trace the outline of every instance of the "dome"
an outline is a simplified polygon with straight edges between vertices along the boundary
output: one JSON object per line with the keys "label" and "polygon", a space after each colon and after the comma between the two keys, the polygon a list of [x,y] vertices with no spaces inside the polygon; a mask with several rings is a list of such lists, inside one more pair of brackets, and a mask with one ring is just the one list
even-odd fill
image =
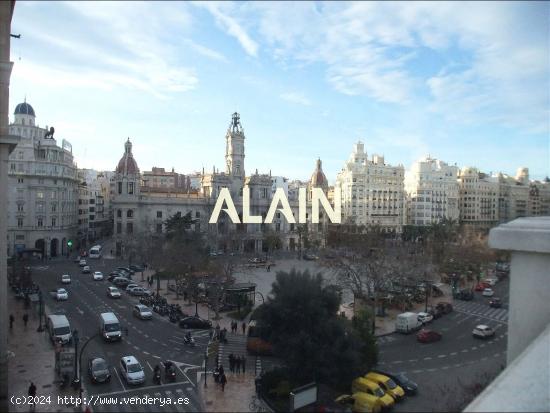
{"label": "dome", "polygon": [[137,163],[133,157],[132,150],[132,145],[128,137],[127,143],[126,141],[125,146],[125,152],[123,156],[120,160],[116,169],[116,172],[125,175],[130,175],[139,173],[139,169]]}
{"label": "dome", "polygon": [[317,187],[325,189],[329,188],[328,187],[328,181],[322,169],[322,163],[320,159],[318,159],[316,164],[316,168],[311,177],[310,181],[310,185],[313,187]]}
{"label": "dome", "polygon": [[17,105],[14,112],[14,115],[30,115],[34,117],[35,117],[35,114],[34,110],[31,105],[25,102],[24,102]]}

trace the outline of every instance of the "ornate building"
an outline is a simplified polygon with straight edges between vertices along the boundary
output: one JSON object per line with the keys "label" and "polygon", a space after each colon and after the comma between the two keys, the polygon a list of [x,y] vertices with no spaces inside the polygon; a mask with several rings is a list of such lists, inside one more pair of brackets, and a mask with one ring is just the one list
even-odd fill
{"label": "ornate building", "polygon": [[67,241],[75,239],[78,228],[77,217],[78,188],[77,169],[73,161],[72,148],[64,139],[60,148],[52,135],[45,137],[54,128],[41,128],[35,124],[35,112],[30,104],[23,102],[16,106],[14,114],[14,122],[9,125],[10,134],[21,136],[20,142],[9,157],[8,194],[8,254],[12,255],[16,252],[34,248],[44,256],[53,257],[67,253]]}

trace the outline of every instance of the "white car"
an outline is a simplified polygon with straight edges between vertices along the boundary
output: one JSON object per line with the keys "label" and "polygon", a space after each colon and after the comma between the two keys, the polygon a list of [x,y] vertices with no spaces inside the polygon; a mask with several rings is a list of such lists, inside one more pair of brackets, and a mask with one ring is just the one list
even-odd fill
{"label": "white car", "polygon": [[63,275],[62,275],[61,279],[61,283],[66,284],[70,284],[71,282],[71,280],[70,275],[65,274]]}
{"label": "white car", "polygon": [[432,321],[433,319],[433,315],[430,314],[425,312],[419,312],[418,315],[418,321],[422,323],[422,324],[426,324]]}
{"label": "white car", "polygon": [[84,266],[82,269],[82,273],[84,274],[88,274],[92,271],[91,270],[89,266]]}
{"label": "white car", "polygon": [[99,281],[103,280],[103,274],[101,272],[97,271],[93,273],[93,280],[99,280]]}
{"label": "white car", "polygon": [[107,295],[111,298],[119,298],[121,297],[121,293],[119,289],[115,287],[108,287],[107,291]]}
{"label": "white car", "polygon": [[127,285],[125,289],[127,292],[131,292],[134,288],[140,287],[139,285],[134,283],[131,283]]}
{"label": "white car", "polygon": [[141,384],[145,382],[145,374],[143,369],[141,365],[137,359],[133,356],[123,356],[120,361],[120,371],[122,376],[126,380],[128,384]]}
{"label": "white car", "polygon": [[146,306],[141,304],[137,304],[139,305],[134,306],[133,312],[134,316],[135,316],[143,320],[148,319],[152,319],[153,315],[151,309],[150,309]]}
{"label": "white car", "polygon": [[490,288],[485,288],[482,293],[482,295],[486,297],[490,297],[494,295],[494,291]]}
{"label": "white car", "polygon": [[61,288],[57,290],[56,297],[57,300],[60,301],[68,300],[68,291],[63,288]]}
{"label": "white car", "polygon": [[494,286],[497,282],[498,280],[494,278],[487,278],[482,281],[485,282],[491,286]]}
{"label": "white car", "polygon": [[79,266],[82,267],[86,266],[87,264],[86,260],[82,259],[79,262]]}
{"label": "white car", "polygon": [[482,338],[486,338],[491,337],[495,335],[495,331],[490,327],[486,325],[477,325],[474,329],[472,333],[474,337]]}

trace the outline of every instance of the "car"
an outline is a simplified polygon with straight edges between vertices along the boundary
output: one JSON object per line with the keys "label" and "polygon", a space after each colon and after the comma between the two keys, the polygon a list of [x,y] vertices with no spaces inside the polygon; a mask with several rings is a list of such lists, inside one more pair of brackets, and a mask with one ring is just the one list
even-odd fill
{"label": "car", "polygon": [[134,306],[133,312],[134,316],[143,320],[148,319],[152,319],[153,316],[152,311],[150,308],[144,305],[140,304]]}
{"label": "car", "polygon": [[425,312],[419,312],[417,315],[418,319],[422,324],[426,324],[432,321],[434,317],[430,314]]}
{"label": "car", "polygon": [[116,278],[121,276],[117,275],[119,274],[110,274],[107,278],[108,281],[111,282]]}
{"label": "car", "polygon": [[442,335],[434,330],[422,329],[421,331],[417,333],[417,341],[421,342],[422,343],[429,343],[439,341],[442,339]]}
{"label": "car", "polygon": [[472,335],[477,338],[489,338],[494,336],[495,335],[495,331],[490,327],[486,325],[477,325],[473,330]]}
{"label": "car", "polygon": [[143,294],[141,295],[149,297],[155,294],[150,290],[146,288],[143,289]]}
{"label": "car", "polygon": [[188,329],[208,329],[212,327],[212,322],[209,320],[205,320],[195,316],[190,316],[192,317],[186,317],[181,320],[180,320],[179,324],[181,328]]}
{"label": "car", "polygon": [[483,296],[488,297],[492,297],[494,295],[494,291],[490,288],[485,288],[482,293]]}
{"label": "car", "polygon": [[482,291],[486,288],[490,288],[491,287],[488,283],[484,282],[480,282],[475,286],[474,290],[480,292],[478,291]]}
{"label": "car", "polygon": [[489,302],[489,306],[494,308],[498,308],[502,307],[502,301],[501,299],[497,297],[492,297]]}
{"label": "car", "polygon": [[69,300],[68,299],[68,291],[63,288],[59,288],[56,293],[56,297],[55,295],[56,300],[61,301]]}
{"label": "car", "polygon": [[145,292],[149,290],[147,290],[142,287],[138,286],[139,287],[134,287],[133,289],[129,290],[129,292],[131,295],[138,296],[149,295]]}
{"label": "car", "polygon": [[109,367],[107,363],[103,358],[98,357],[94,357],[89,359],[88,364],[88,369],[91,379],[93,383],[102,383],[109,382],[111,378]]}
{"label": "car", "polygon": [[126,272],[132,275],[134,274],[134,271],[131,269],[127,267],[117,267],[118,270],[121,270]]}
{"label": "car", "polygon": [[394,405],[395,401],[393,397],[389,394],[385,393],[383,389],[376,383],[364,377],[360,377],[353,380],[352,385],[352,393],[361,392],[377,397],[382,406],[382,409],[390,409]]}
{"label": "car", "polygon": [[427,313],[434,317],[433,318],[433,319],[437,319],[441,317],[444,313],[442,309],[440,307],[436,307],[430,306],[429,305]]}
{"label": "car", "polygon": [[80,259],[79,262],[79,266],[82,267],[86,266],[87,264],[86,260],[84,259]]}
{"label": "car", "polygon": [[486,283],[491,287],[497,284],[498,279],[494,278],[487,278],[482,281]]}
{"label": "car", "polygon": [[453,311],[453,307],[452,304],[445,302],[438,302],[436,306],[437,309],[439,309],[445,314],[451,313]]}
{"label": "car", "polygon": [[107,293],[108,297],[113,298],[121,298],[121,293],[119,289],[111,286],[107,288]]}
{"label": "car", "polygon": [[138,284],[132,283],[130,283],[126,286],[125,291],[127,292],[131,292],[131,290],[135,288],[140,287]]}
{"label": "car", "polygon": [[370,371],[367,375],[363,376],[367,379],[372,381],[376,383],[388,394],[396,401],[401,401],[405,397],[405,393],[403,389],[398,385],[389,377],[376,372]]}
{"label": "car", "polygon": [[472,291],[467,289],[466,289],[459,291],[456,296],[457,299],[465,301],[471,301],[474,299],[474,295]]}
{"label": "car", "polygon": [[122,287],[125,288],[130,282],[127,278],[121,277],[117,277],[113,279],[112,283],[118,287]]}
{"label": "car", "polygon": [[339,396],[333,401],[345,407],[345,410],[341,411],[352,412],[360,412],[379,413],[382,409],[382,404],[378,397],[364,392],[357,392],[352,395],[346,394]]}
{"label": "car", "polygon": [[91,272],[91,270],[89,266],[84,266],[82,269],[82,273],[85,274],[87,274]]}
{"label": "car", "polygon": [[120,361],[120,368],[121,376],[125,379],[128,384],[141,384],[145,382],[145,373],[141,365],[135,356],[123,356]]}
{"label": "car", "polygon": [[66,284],[70,284],[71,282],[71,280],[70,275],[65,274],[61,276],[61,283]]}
{"label": "car", "polygon": [[76,256],[73,260],[73,262],[79,264],[81,260],[80,256]]}
{"label": "car", "polygon": [[411,380],[403,373],[390,373],[385,371],[379,370],[372,370],[372,371],[386,376],[390,378],[398,385],[404,390],[406,395],[416,395],[418,391],[418,387],[416,383]]}
{"label": "car", "polygon": [[141,266],[135,265],[130,265],[128,268],[133,271],[136,272],[143,272],[144,270],[145,269]]}
{"label": "car", "polygon": [[93,273],[93,280],[95,281],[99,281],[103,280],[103,274],[101,272],[97,271]]}

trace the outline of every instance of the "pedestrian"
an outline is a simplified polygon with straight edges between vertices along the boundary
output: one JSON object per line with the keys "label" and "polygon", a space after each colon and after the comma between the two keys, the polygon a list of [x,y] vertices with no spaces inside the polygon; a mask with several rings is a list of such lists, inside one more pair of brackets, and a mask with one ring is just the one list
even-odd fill
{"label": "pedestrian", "polygon": [[215,382],[215,383],[219,383],[220,370],[219,367],[216,367],[213,374]]}
{"label": "pedestrian", "polygon": [[246,372],[246,357],[244,354],[241,359],[242,369],[243,374],[247,373]]}
{"label": "pedestrian", "polygon": [[242,324],[242,330],[244,336],[246,332],[246,325],[244,321]]}
{"label": "pedestrian", "polygon": [[228,358],[229,358],[230,372],[234,372],[234,368],[235,364],[234,355],[231,353]]}
{"label": "pedestrian", "polygon": [[23,316],[24,327],[26,328],[27,326],[28,320],[29,318],[27,313],[26,312]]}
{"label": "pedestrian", "polygon": [[224,392],[224,389],[227,382],[227,379],[225,374],[222,374],[220,380],[222,387],[222,392]]}
{"label": "pedestrian", "polygon": [[238,373],[240,374],[241,359],[240,356],[236,356],[235,360],[236,368],[236,373]]}
{"label": "pedestrian", "polygon": [[9,320],[10,322],[10,331],[13,327],[13,324],[15,320],[14,316],[12,315],[14,314],[10,314]]}
{"label": "pedestrian", "polygon": [[220,327],[218,323],[216,326],[216,337],[219,341],[220,337]]}
{"label": "pedestrian", "polygon": [[31,400],[32,409],[34,412],[35,406],[36,387],[33,382],[31,382],[31,383],[28,390],[28,396],[30,396]]}

